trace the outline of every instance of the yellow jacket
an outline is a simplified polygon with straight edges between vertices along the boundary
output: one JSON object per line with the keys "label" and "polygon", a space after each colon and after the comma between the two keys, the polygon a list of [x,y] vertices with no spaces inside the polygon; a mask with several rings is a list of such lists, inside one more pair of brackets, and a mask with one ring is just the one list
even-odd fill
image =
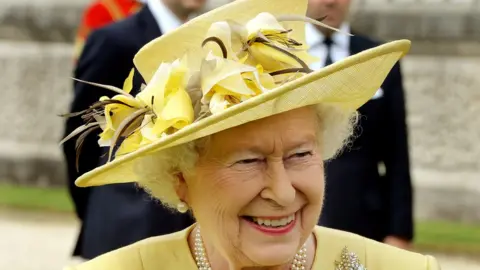
{"label": "yellow jacket", "polygon": [[[351,252],[356,254],[361,264],[368,270],[441,270],[435,258],[403,250],[390,246],[349,233],[317,226],[314,231],[317,242],[316,254],[312,269],[325,270],[336,270],[335,262],[340,261],[342,251],[345,247]],[[64,270],[180,270],[197,269],[194,259],[191,255],[187,240],[189,234],[193,226],[182,231],[172,234],[147,239],[123,248],[116,250],[74,267],[70,267]]]}

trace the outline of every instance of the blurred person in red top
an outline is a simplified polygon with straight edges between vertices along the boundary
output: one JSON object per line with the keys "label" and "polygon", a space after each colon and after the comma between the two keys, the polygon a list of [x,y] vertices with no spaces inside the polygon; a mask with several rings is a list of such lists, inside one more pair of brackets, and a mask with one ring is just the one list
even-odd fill
{"label": "blurred person in red top", "polygon": [[75,39],[75,44],[74,59],[77,60],[81,53],[86,40],[88,36],[92,31],[112,23],[116,22],[136,13],[143,5],[144,0],[94,0],[88,5],[83,14],[81,20]]}

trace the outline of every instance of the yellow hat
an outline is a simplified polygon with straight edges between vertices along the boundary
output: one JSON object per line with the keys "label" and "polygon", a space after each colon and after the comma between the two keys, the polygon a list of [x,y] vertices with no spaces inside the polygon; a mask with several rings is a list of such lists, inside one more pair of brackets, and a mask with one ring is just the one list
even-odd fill
{"label": "yellow hat", "polygon": [[308,0],[238,0],[193,19],[175,30],[154,40],[142,48],[134,58],[134,64],[146,82],[146,86],[135,97],[130,94],[133,71],[128,77],[123,89],[95,84],[116,91],[117,95],[112,98],[104,97],[89,109],[80,113],[89,117],[90,122],[76,130],[66,140],[78,134],[100,127],[103,131],[98,142],[102,146],[109,146],[112,159],[108,163],[77,178],[76,185],[81,187],[138,181],[133,166],[135,159],[171,147],[191,141],[252,121],[297,108],[320,103],[330,104],[344,110],[353,112],[370,99],[381,85],[395,63],[408,52],[411,43],[407,40],[394,41],[357,54],[317,71],[312,71],[307,66],[316,60],[306,52],[305,39],[305,21],[314,21],[305,17]]}

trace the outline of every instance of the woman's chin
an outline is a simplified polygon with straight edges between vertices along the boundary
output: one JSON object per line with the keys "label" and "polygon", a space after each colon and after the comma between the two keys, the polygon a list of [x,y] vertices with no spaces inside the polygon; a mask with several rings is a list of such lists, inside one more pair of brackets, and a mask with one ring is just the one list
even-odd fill
{"label": "woman's chin", "polygon": [[257,265],[266,266],[274,266],[287,264],[293,261],[293,259],[298,250],[297,245],[292,245],[288,246],[284,244],[280,245],[271,245],[271,247],[266,247],[268,246],[263,247],[253,248],[249,250],[244,252],[251,261]]}

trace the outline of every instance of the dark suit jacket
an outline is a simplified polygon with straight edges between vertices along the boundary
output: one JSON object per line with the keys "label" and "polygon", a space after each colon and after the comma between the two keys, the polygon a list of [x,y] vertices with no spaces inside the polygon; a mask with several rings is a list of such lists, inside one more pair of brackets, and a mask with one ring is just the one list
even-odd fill
{"label": "dark suit jacket", "polygon": [[[173,214],[150,199],[144,191],[132,184],[120,184],[89,188],[79,188],[74,185],[75,178],[100,165],[103,150],[97,145],[98,136],[92,133],[84,143],[80,158],[78,174],[75,167],[75,139],[64,144],[64,153],[67,161],[70,193],[75,205],[77,214],[82,223],[81,232],[73,255],[89,259],[145,238],[156,235],[166,234],[183,229],[192,224],[193,220],[187,215]],[[74,73],[74,77],[82,80],[121,87],[133,65],[133,58],[136,53],[144,44],[161,35],[158,25],[147,6],[134,15],[124,20],[93,32],[87,40],[85,46]],[[96,101],[103,95],[112,97],[115,93],[82,83],[74,83],[75,95],[71,108],[73,112],[85,109]],[[66,135],[82,124],[82,119],[78,118],[71,118],[66,122]],[[137,72],[134,77],[134,89],[139,89],[142,82],[141,76]]]}
{"label": "dark suit jacket", "polygon": [[[335,159],[326,163],[326,193],[325,204],[319,224],[326,226],[356,233],[381,242],[386,236],[391,235],[411,240],[413,236],[412,205],[412,191],[410,175],[404,92],[399,62],[392,69],[382,86],[384,93],[383,97],[369,101],[359,109],[361,120],[355,131],[356,138],[351,146]],[[354,35],[350,41],[350,54],[352,55],[379,45],[379,43],[361,35]],[[386,168],[386,175],[379,175],[378,163],[383,163]]]}

